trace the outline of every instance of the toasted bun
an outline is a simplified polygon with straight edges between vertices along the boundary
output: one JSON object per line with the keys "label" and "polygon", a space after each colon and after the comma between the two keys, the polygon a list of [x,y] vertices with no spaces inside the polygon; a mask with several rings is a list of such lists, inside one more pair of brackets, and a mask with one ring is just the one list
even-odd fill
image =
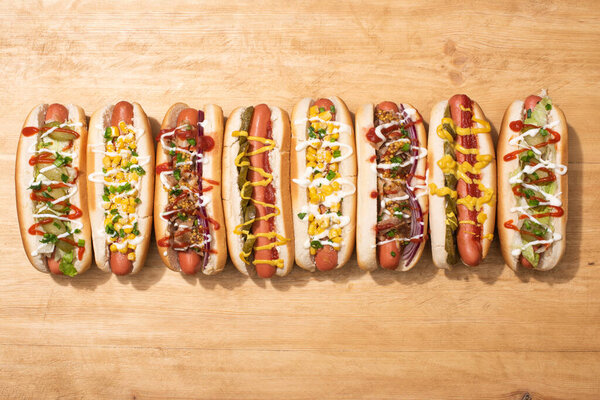
{"label": "toasted bun", "polygon": [[[143,240],[135,249],[136,258],[133,262],[132,274],[137,273],[143,266],[146,258],[151,236],[154,187],[155,163],[154,147],[152,133],[147,116],[141,106],[137,103],[133,103],[133,126],[136,131],[138,157],[146,157],[150,160],[142,166],[146,172],[140,179],[139,197],[141,201],[136,208],[138,219],[138,229]],[[110,272],[110,257],[104,225],[104,209],[102,208],[103,184],[94,182],[88,179],[88,200],[96,265],[104,271]],[[111,104],[97,110],[90,119],[90,123],[87,153],[88,175],[95,173],[101,173],[103,166],[102,162],[103,153],[96,150],[103,147],[105,129],[109,127],[114,104]]]}
{"label": "toasted bun", "polygon": [[[510,129],[509,125],[511,121],[522,120],[524,101],[516,100],[509,106],[504,115],[498,142],[498,155],[497,159],[498,173],[498,232],[500,240],[502,254],[507,265],[514,270],[518,269],[519,257],[511,254],[512,250],[520,245],[521,241],[519,232],[505,227],[504,223],[509,220],[517,221],[518,213],[509,211],[516,206],[517,202],[509,182],[510,174],[518,168],[518,158],[507,162],[503,160],[505,155],[518,149],[508,142],[518,135]],[[559,197],[563,202],[564,215],[559,218],[553,218],[552,221],[556,232],[562,234],[562,240],[555,242],[544,252],[536,269],[541,270],[550,270],[556,266],[564,254],[566,247],[566,228],[568,213],[568,180],[567,175],[556,174],[556,180],[557,186],[556,193],[562,193]],[[556,157],[555,164],[568,165],[568,130],[565,117],[561,109],[553,104],[549,117],[549,122],[560,121],[559,125],[553,129],[561,135],[561,139],[556,145]]]}
{"label": "toasted bun", "polygon": [[[366,136],[367,132],[374,127],[374,112],[376,105],[372,104],[365,104],[358,109],[355,119],[356,143],[358,171],[357,198],[356,243],[357,262],[361,269],[371,271],[376,269],[379,264],[377,256],[376,237],[375,225],[377,224],[377,213],[378,208],[377,199],[370,196],[372,192],[377,192],[377,172],[372,161],[376,155],[375,148],[371,145]],[[424,238],[411,262],[407,264],[401,259],[396,270],[406,271],[412,268],[419,260],[425,247],[428,218],[428,205],[427,188],[424,182],[415,179],[410,183],[417,186],[415,192],[423,214],[424,232]],[[415,125],[419,142],[422,148],[427,146],[427,137],[423,122],[422,121]],[[418,159],[415,175],[426,176],[427,170],[427,158]],[[398,104],[407,109],[415,109],[417,119],[423,119],[417,110],[410,104]]]}
{"label": "toasted bun", "polygon": [[[300,219],[296,216],[308,204],[307,197],[307,189],[292,182],[292,198],[295,241],[295,258],[298,265],[306,270],[314,271],[316,266],[307,246],[309,242],[308,229],[308,218]],[[304,98],[295,105],[292,114],[292,129],[291,174],[292,179],[297,179],[301,177],[306,169],[306,148],[296,152],[296,147],[307,139],[306,134],[308,127],[307,118],[310,106],[314,104],[314,100],[310,98]],[[350,181],[356,188],[356,172],[357,168],[355,155],[356,150],[351,116],[346,104],[338,97],[334,96],[328,98],[334,105],[336,112],[336,122],[343,124],[338,141],[349,146],[354,150],[352,156],[340,162],[339,171],[342,177]],[[343,215],[350,218],[350,223],[343,227],[341,235],[343,239],[338,255],[338,263],[336,268],[342,267],[350,258],[354,249],[356,221],[356,193],[343,199],[341,211]]]}
{"label": "toasted bun", "polygon": [[[206,214],[219,223],[220,227],[216,230],[213,224],[208,223],[211,239],[211,250],[217,251],[209,255],[207,264],[202,272],[207,275],[211,275],[221,271],[224,267],[227,257],[225,229],[221,199],[221,156],[223,141],[223,116],[222,109],[218,106],[210,104],[204,106],[205,119],[203,124],[204,128],[204,135],[212,137],[215,143],[214,149],[204,153],[204,161],[202,172],[202,177],[220,183],[213,185],[213,189],[203,194],[210,201],[205,206]],[[165,209],[168,203],[168,192],[157,175],[155,184],[154,215],[155,235],[159,253],[164,264],[169,268],[175,271],[181,271],[177,252],[171,247],[161,247],[159,243],[160,239],[166,236],[168,231],[168,221],[162,218],[161,214]],[[183,103],[176,103],[170,107],[165,116],[161,126],[161,130],[171,130],[176,128],[177,120],[180,112],[189,106]],[[169,156],[164,150],[162,142],[158,140],[156,160],[157,165],[168,162]]]}
{"label": "toasted bun", "polygon": [[[18,220],[23,245],[27,256],[31,264],[41,272],[49,272],[46,259],[43,255],[37,254],[36,250],[39,246],[39,236],[30,235],[27,230],[35,223],[33,202],[30,198],[31,191],[28,189],[34,177],[34,167],[29,164],[29,160],[33,153],[29,151],[34,148],[38,140],[38,135],[26,137],[20,133],[16,157],[15,182]],[[85,151],[87,136],[87,127],[85,114],[82,108],[76,105],[67,104],[68,120],[74,123],[82,123],[81,127],[70,128],[79,133],[80,137],[74,141],[72,150],[73,154],[72,166],[79,169],[80,173],[77,182],[77,193],[70,198],[71,203],[81,209],[83,214],[79,221],[83,224],[80,233],[73,235],[74,241],[85,240],[85,251],[81,260],[76,257],[73,265],[79,274],[90,268],[92,257],[91,237],[86,200],[86,187],[84,183],[86,166]],[[49,104],[40,104],[32,109],[22,127],[36,127],[41,129],[45,122],[45,117]]]}
{"label": "toasted bun", "polygon": [[[290,186],[289,173],[290,131],[288,113],[277,107],[270,107],[271,113],[272,137],[276,144],[274,149],[269,152],[268,156],[273,178],[272,184],[275,189],[275,205],[281,210],[281,214],[275,217],[275,231],[289,240],[285,245],[275,247],[283,261],[283,268],[276,268],[276,276],[286,276],[292,270],[294,259],[294,244],[292,240],[292,217],[289,205],[291,201],[289,190]],[[222,170],[223,198],[224,215],[227,228],[227,242],[231,259],[238,270],[247,275],[251,275],[248,267],[239,257],[242,247],[241,236],[234,233],[235,228],[242,223],[241,208],[241,198],[237,183],[238,173],[235,160],[239,150],[238,138],[233,136],[232,133],[239,130],[241,125],[241,115],[246,108],[240,107],[232,111],[227,121],[224,137]]]}
{"label": "toasted bun", "polygon": [[[446,223],[445,208],[446,202],[444,197],[429,194],[429,206],[430,232],[433,262],[439,268],[451,268],[447,261],[447,252],[445,248],[445,235]],[[437,128],[441,123],[448,101],[441,101],[434,106],[431,113],[429,129],[428,156],[428,183],[433,183],[439,188],[445,186],[444,174],[437,164],[444,154],[444,140],[437,135]],[[496,201],[495,196],[492,201],[483,205],[482,211],[488,216],[482,227],[482,261],[487,256],[492,240],[489,235],[493,235],[495,222]],[[481,170],[481,182],[488,188],[496,191],[496,165],[493,161]],[[493,142],[490,133],[479,133],[477,137],[480,155],[490,154],[495,157]],[[473,117],[479,119],[486,120],[485,116],[479,105],[472,100]]]}

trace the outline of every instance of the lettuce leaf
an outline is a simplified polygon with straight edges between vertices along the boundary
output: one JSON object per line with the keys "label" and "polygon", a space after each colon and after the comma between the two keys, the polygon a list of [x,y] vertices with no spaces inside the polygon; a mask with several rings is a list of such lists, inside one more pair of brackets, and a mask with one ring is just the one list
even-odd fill
{"label": "lettuce leaf", "polygon": [[523,257],[527,259],[532,265],[535,268],[537,268],[539,261],[540,255],[534,252],[533,247],[529,246],[523,250],[522,253]]}
{"label": "lettuce leaf", "polygon": [[74,266],[75,253],[75,249],[69,253],[66,253],[62,256],[59,267],[60,270],[64,275],[71,276],[71,277],[76,275],[77,271]]}
{"label": "lettuce leaf", "polygon": [[546,106],[552,104],[550,98],[546,96],[535,106],[530,115],[525,119],[524,124],[530,124],[539,126],[543,126],[547,124],[548,120],[548,112]]}

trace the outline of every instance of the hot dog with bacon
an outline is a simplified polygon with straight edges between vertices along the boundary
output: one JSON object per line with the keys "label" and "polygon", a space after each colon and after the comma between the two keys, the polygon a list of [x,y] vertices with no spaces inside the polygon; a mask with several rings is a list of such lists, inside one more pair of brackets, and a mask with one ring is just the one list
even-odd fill
{"label": "hot dog with bacon", "polygon": [[223,153],[223,198],[229,253],[236,268],[246,275],[250,274],[252,265],[259,277],[283,276],[289,273],[293,265],[294,245],[292,239],[292,228],[289,185],[289,167],[290,127],[288,114],[279,108],[260,104],[255,106],[237,108],[231,113],[226,125]]}
{"label": "hot dog with bacon", "polygon": [[146,256],[151,234],[154,185],[154,152],[152,135],[147,116],[139,104],[122,101],[112,105],[108,105],[96,111],[91,117],[87,152],[88,176],[88,200],[96,264],[104,271],[111,271],[117,275],[125,275],[138,272],[143,266]]}
{"label": "hot dog with bacon", "polygon": [[416,109],[408,104],[401,104],[385,101],[377,105],[369,104],[363,105],[356,114],[357,153],[358,165],[357,248],[357,259],[359,267],[366,270],[375,270],[379,264],[382,268],[406,271],[413,267],[419,259],[425,246],[428,215],[428,202],[426,181],[427,165],[427,137],[422,118]]}
{"label": "hot dog with bacon", "polygon": [[73,276],[81,273],[89,268],[92,258],[92,246],[90,236],[86,199],[86,184],[80,180],[81,171],[85,171],[85,147],[87,139],[86,117],[82,108],[76,105],[40,104],[29,113],[20,135],[16,159],[15,180],[18,218],[21,236],[27,257],[33,266],[43,272]]}
{"label": "hot dog with bacon", "polygon": [[155,224],[155,234],[159,252],[163,261],[170,269],[192,275],[198,271],[208,275],[220,272],[224,267],[227,257],[221,198],[221,157],[223,138],[223,114],[221,108],[215,105],[206,105],[203,110],[194,109],[183,103],[176,103],[167,112],[163,120],[157,146],[154,220]]}
{"label": "hot dog with bacon", "polygon": [[354,248],[356,216],[356,166],[355,143],[351,117],[345,104],[339,97],[314,99],[308,98],[302,99],[294,108],[292,115],[292,147],[291,158],[292,198],[294,225],[296,262],[300,267],[312,271],[316,269],[326,271],[341,267],[348,261]]}
{"label": "hot dog with bacon", "polygon": [[498,211],[500,240],[502,253],[506,263],[515,270],[519,265],[525,268],[547,270],[554,268],[560,260],[566,248],[565,236],[566,232],[568,197],[567,179],[568,149],[568,130],[564,114],[552,101],[544,90],[539,96],[535,95],[528,96],[525,101],[517,100],[511,104],[504,115],[498,145],[499,207]]}
{"label": "hot dog with bacon", "polygon": [[449,100],[438,103],[432,110],[429,131],[429,178],[430,226],[433,261],[439,268],[448,268],[460,260],[468,266],[478,266],[487,255],[493,236],[495,218],[496,188],[495,154],[490,132],[490,126],[478,104],[465,95],[454,95]]}

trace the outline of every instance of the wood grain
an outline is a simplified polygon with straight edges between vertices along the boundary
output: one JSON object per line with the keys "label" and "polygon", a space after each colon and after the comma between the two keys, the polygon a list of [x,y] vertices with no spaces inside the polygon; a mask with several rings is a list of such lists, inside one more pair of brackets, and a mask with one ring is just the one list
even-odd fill
{"label": "wood grain", "polygon": [[[600,212],[597,208],[600,144],[595,118],[600,100],[600,13],[594,1],[496,2],[486,5],[470,0],[460,2],[350,1],[344,6],[317,1],[283,2],[147,2],[142,6],[124,1],[14,2],[0,8],[0,89],[3,93],[0,141],[0,202],[5,206],[6,224],[0,232],[0,281],[0,398],[69,398],[347,399],[520,399],[528,392],[533,399],[591,399],[600,398],[600,244]],[[353,260],[345,269],[313,275],[297,268],[287,278],[261,282],[240,275],[229,262],[223,274],[213,277],[184,277],[163,267],[153,244],[145,269],[136,277],[116,278],[94,268],[74,280],[38,274],[27,262],[17,230],[13,184],[15,152],[20,127],[29,110],[38,102],[70,102],[82,105],[89,115],[105,103],[126,99],[142,103],[156,131],[169,105],[180,100],[194,106],[215,102],[228,114],[236,106],[266,102],[289,110],[304,96],[340,95],[354,111],[361,103],[391,100],[413,103],[427,119],[433,103],[463,91],[478,101],[496,129],[506,108],[516,98],[522,98],[547,86],[569,121],[570,194],[567,254],[559,267],[549,273],[523,272],[515,274],[503,265],[496,241],[486,262],[478,270],[460,267],[448,272],[436,270],[427,251],[421,262],[409,273],[362,272]]]}

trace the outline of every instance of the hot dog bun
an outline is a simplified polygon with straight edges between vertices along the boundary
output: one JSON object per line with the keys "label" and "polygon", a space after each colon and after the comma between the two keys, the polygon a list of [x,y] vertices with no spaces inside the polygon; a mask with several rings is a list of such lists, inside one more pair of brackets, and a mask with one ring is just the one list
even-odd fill
{"label": "hot dog bun", "polygon": [[[280,276],[285,276],[292,270],[294,259],[294,245],[292,239],[292,219],[290,205],[289,157],[290,145],[290,127],[288,113],[277,107],[269,107],[271,114],[272,138],[275,143],[275,147],[267,153],[273,179],[272,184],[275,190],[275,205],[281,212],[274,219],[275,233],[288,239],[286,244],[275,246],[280,258],[283,262],[281,268],[276,268],[275,275]],[[240,190],[238,188],[238,171],[235,162],[240,147],[238,137],[233,136],[234,132],[239,131],[241,126],[241,116],[247,107],[239,107],[232,111],[227,121],[224,135],[222,173],[224,217],[227,228],[227,240],[230,256],[233,263],[238,270],[246,275],[255,274],[254,267],[249,268],[240,257],[242,250],[242,240],[240,235],[234,232],[242,223]]]}
{"label": "hot dog bun", "polygon": [[[37,250],[40,245],[40,236],[28,234],[29,227],[36,223],[34,216],[34,204],[30,197],[31,190],[29,189],[34,177],[34,167],[29,164],[30,157],[35,154],[35,149],[39,135],[27,136],[20,134],[16,157],[15,178],[17,213],[22,241],[27,256],[31,264],[41,272],[50,272],[44,253],[37,254]],[[73,157],[72,166],[80,171],[76,182],[77,192],[70,199],[70,203],[82,210],[83,214],[79,220],[82,224],[81,232],[73,235],[74,241],[85,240],[85,248],[82,259],[75,258],[73,265],[79,275],[90,267],[92,258],[92,252],[91,233],[89,225],[88,208],[86,202],[85,170],[86,166],[85,150],[87,138],[87,127],[85,114],[83,109],[76,105],[68,104],[64,106],[69,111],[67,120],[77,125],[69,128],[79,133],[80,137],[74,140],[72,149]],[[23,128],[30,127],[41,129],[45,122],[45,116],[50,104],[40,104],[33,108],[23,124]]]}
{"label": "hot dog bun", "polygon": [[[227,257],[227,252],[225,234],[225,228],[221,198],[221,161],[223,141],[223,116],[222,109],[218,106],[210,104],[204,106],[203,135],[211,137],[214,141],[214,148],[203,153],[202,178],[217,182],[210,191],[203,193],[203,197],[208,198],[208,203],[204,205],[207,215],[219,223],[219,229],[215,229],[214,224],[209,223],[211,242],[210,240],[211,251],[206,266],[201,270],[204,274],[211,275],[221,271],[224,267]],[[157,173],[155,184],[155,201],[154,214],[155,234],[159,253],[164,264],[169,268],[175,271],[181,271],[177,252],[171,247],[160,247],[160,239],[168,235],[169,222],[161,217],[161,213],[166,209],[168,202],[168,192]],[[178,114],[189,106],[183,103],[176,103],[170,107],[163,120],[160,130],[174,130],[177,126]],[[157,145],[156,166],[169,162],[169,156],[163,147],[162,141],[159,140]]]}
{"label": "hot dog bun", "polygon": [[[291,156],[292,198],[295,244],[295,258],[298,265],[306,270],[313,271],[317,268],[314,256],[310,254],[309,221],[308,217],[300,219],[298,215],[310,208],[306,186],[293,181],[305,179],[304,175],[307,169],[307,163],[306,159],[307,149],[303,144],[307,139],[309,108],[315,104],[315,100],[308,98],[304,98],[295,105],[292,114],[292,135]],[[339,137],[338,141],[341,145],[343,154],[350,154],[339,163],[339,173],[345,182],[341,191],[352,193],[344,197],[341,206],[341,215],[349,220],[347,224],[341,228],[341,246],[337,254],[337,264],[334,268],[340,268],[349,260],[354,249],[356,218],[356,152],[354,134],[351,115],[346,105],[339,97],[334,96],[326,99],[330,101],[335,108],[335,122],[339,123]]]}
{"label": "hot dog bun", "polygon": [[[445,206],[446,202],[445,197],[429,194],[429,210],[430,234],[433,262],[439,268],[450,268],[447,259],[448,254],[445,248],[446,215]],[[441,101],[432,108],[429,127],[428,142],[428,184],[434,184],[439,188],[445,186],[444,173],[436,163],[444,156],[444,140],[437,135],[437,128],[441,123],[449,101]],[[493,200],[483,205],[482,212],[486,214],[487,218],[483,224],[481,232],[482,260],[487,256],[492,241],[495,222],[496,206],[495,195]],[[496,164],[493,160],[481,170],[481,184],[495,191],[496,187]],[[490,133],[477,133],[479,154],[495,156],[494,146]],[[472,104],[473,118],[487,120],[479,105],[474,100]],[[480,126],[474,122],[473,126]]]}
{"label": "hot dog bun", "polygon": [[[105,230],[105,218],[103,204],[104,185],[98,181],[94,182],[92,176],[100,176],[102,173],[104,153],[104,136],[106,128],[111,126],[111,119],[115,103],[101,108],[94,113],[90,120],[90,131],[87,150],[88,174],[88,200],[96,264],[104,271],[111,272],[110,253],[107,242],[107,234]],[[137,218],[139,234],[139,242],[134,250],[135,256],[130,273],[135,274],[143,267],[151,237],[154,187],[154,177],[155,157],[152,133],[147,116],[141,106],[137,103],[131,103],[133,107],[132,127],[136,134],[137,155],[146,174],[139,177],[139,191],[137,195],[140,200],[135,209],[135,214]]]}
{"label": "hot dog bun", "polygon": [[[357,238],[356,249],[358,265],[361,269],[371,271],[376,269],[379,264],[377,250],[375,225],[377,224],[378,202],[377,197],[372,197],[370,193],[377,193],[378,174],[375,167],[376,161],[376,150],[367,138],[367,132],[374,127],[375,110],[376,104],[365,104],[358,109],[355,119],[356,131],[356,143],[358,171],[357,198],[357,213],[356,228]],[[428,213],[428,201],[426,184],[413,177],[412,185],[423,214],[424,233],[427,233]],[[427,147],[427,134],[421,116],[411,104],[399,104],[402,108],[415,110],[414,118],[421,121],[415,125],[420,147]],[[425,247],[426,241],[424,237],[412,260],[408,264],[401,258],[396,270],[406,271],[412,268],[419,260]],[[426,176],[427,170],[427,157],[417,160],[415,175]]]}
{"label": "hot dog bun", "polygon": [[[523,100],[516,100],[507,108],[503,119],[498,142],[498,155],[497,159],[498,173],[498,232],[500,240],[502,254],[506,263],[511,269],[516,270],[519,264],[519,256],[513,256],[511,253],[520,238],[519,232],[505,227],[504,223],[509,220],[517,221],[519,215],[515,212],[511,212],[511,208],[515,207],[517,202],[509,180],[511,173],[517,169],[519,163],[518,158],[508,161],[503,160],[504,156],[519,149],[508,142],[520,134],[512,131],[509,125],[512,121],[522,121],[524,106]],[[555,267],[561,259],[566,249],[566,229],[568,213],[568,173],[563,175],[556,174],[556,193],[562,193],[558,197],[562,200],[563,216],[559,218],[553,218],[552,222],[556,233],[562,234],[562,240],[554,242],[541,258],[536,270],[549,270]],[[556,164],[568,165],[568,129],[566,119],[561,109],[553,104],[549,114],[549,123],[559,121],[558,125],[551,129],[561,134],[561,139],[556,145]]]}

